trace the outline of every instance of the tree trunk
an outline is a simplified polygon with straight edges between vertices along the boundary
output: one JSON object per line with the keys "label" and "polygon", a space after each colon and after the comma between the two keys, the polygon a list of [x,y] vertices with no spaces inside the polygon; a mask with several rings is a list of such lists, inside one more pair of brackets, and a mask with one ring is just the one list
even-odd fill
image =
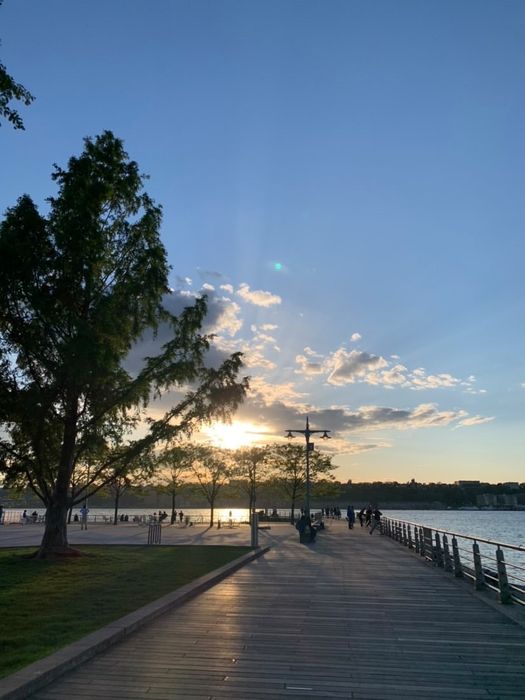
{"label": "tree trunk", "polygon": [[45,529],[40,547],[36,554],[37,558],[42,559],[56,555],[71,555],[78,554],[77,550],[69,548],[67,537],[67,521],[68,503],[55,503],[47,504],[46,511]]}
{"label": "tree trunk", "polygon": [[69,524],[71,523],[72,515],[73,506],[72,506],[68,509],[67,524]]}
{"label": "tree trunk", "polygon": [[176,495],[175,490],[172,490],[171,493],[171,524],[173,525],[175,522],[177,517],[175,505],[176,501],[175,502]]}
{"label": "tree trunk", "polygon": [[114,518],[114,525],[116,525],[118,521],[118,514],[119,504],[120,492],[117,488],[116,496],[115,497]]}
{"label": "tree trunk", "polygon": [[211,501],[210,504],[210,527],[213,527],[214,521],[214,501]]}

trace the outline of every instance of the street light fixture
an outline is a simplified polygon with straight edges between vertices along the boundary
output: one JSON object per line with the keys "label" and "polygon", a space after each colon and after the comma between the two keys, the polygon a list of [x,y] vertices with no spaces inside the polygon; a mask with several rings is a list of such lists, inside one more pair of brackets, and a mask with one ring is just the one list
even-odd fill
{"label": "street light fixture", "polygon": [[316,433],[323,433],[321,437],[323,439],[331,439],[328,434],[332,431],[323,429],[319,430],[311,430],[309,426],[309,419],[307,415],[306,420],[306,428],[301,430],[294,430],[286,429],[287,434],[286,437],[292,440],[295,436],[294,433],[300,434],[304,435],[306,443],[306,488],[305,511],[306,516],[310,517],[310,475],[309,454],[314,448],[314,443],[310,442],[310,436]]}

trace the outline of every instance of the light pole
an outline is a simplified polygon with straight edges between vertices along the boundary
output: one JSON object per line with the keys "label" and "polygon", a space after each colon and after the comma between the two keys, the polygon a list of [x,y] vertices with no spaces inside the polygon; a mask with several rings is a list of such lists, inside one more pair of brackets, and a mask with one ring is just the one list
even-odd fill
{"label": "light pole", "polygon": [[287,430],[287,435],[286,437],[291,439],[295,437],[294,433],[305,435],[306,447],[306,489],[305,510],[305,514],[308,518],[310,515],[310,475],[309,454],[314,448],[314,443],[310,442],[310,436],[316,433],[323,433],[322,439],[329,439],[330,437],[328,434],[331,430],[311,430],[309,426],[309,419],[307,415],[306,420],[306,428],[302,430]]}

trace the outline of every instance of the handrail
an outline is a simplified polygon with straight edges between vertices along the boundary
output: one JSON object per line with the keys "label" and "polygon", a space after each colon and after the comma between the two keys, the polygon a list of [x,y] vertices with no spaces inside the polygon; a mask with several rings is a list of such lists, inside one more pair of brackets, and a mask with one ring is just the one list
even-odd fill
{"label": "handrail", "polygon": [[[476,590],[489,589],[497,591],[501,603],[515,603],[525,606],[525,587],[516,582],[523,580],[513,573],[507,574],[507,567],[523,570],[515,561],[505,562],[505,551],[510,550],[508,554],[510,559],[515,558],[517,553],[525,553],[525,547],[508,544],[451,531],[436,527],[390,517],[386,515],[381,520],[381,534],[390,537],[444,570],[451,573],[457,578],[465,577],[474,583]],[[495,548],[495,557],[490,555],[486,547],[480,550],[479,543]],[[459,546],[458,537],[460,542],[470,541],[472,545],[472,552],[465,546]],[[453,539],[449,543],[449,535]]]}
{"label": "handrail", "polygon": [[390,520],[400,522],[418,527],[428,528],[441,533],[474,541],[498,546],[499,547],[504,547],[518,551],[525,552],[525,547],[495,541],[458,533],[433,526],[400,519],[401,518],[392,518],[391,516],[385,515],[384,517]]}

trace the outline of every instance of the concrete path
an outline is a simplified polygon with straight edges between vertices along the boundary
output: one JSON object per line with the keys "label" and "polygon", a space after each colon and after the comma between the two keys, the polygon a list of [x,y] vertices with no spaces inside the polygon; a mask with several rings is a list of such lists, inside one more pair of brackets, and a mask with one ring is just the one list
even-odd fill
{"label": "concrete path", "polygon": [[[250,546],[250,529],[247,524],[233,527],[223,526],[218,530],[216,525],[212,528],[202,525],[196,525],[191,527],[162,525],[162,544],[170,545],[179,544],[233,545]],[[100,523],[89,524],[89,530],[80,530],[80,523],[73,523],[68,526],[68,540],[71,545],[94,544],[147,544],[148,534],[148,526],[129,523],[120,523],[116,525]],[[43,533],[43,525],[30,523],[26,525],[18,524],[4,525],[0,527],[0,547],[39,546]],[[286,532],[291,529],[290,525],[283,524]]]}
{"label": "concrete path", "polygon": [[359,528],[350,533],[342,521],[331,525],[312,546],[300,546],[294,528],[281,524],[262,534],[262,544],[273,544],[273,550],[198,597],[170,613],[36,694],[39,700],[85,699],[110,700],[238,700],[295,698],[393,700],[525,698],[525,628],[473,595],[468,589],[388,539]]}

